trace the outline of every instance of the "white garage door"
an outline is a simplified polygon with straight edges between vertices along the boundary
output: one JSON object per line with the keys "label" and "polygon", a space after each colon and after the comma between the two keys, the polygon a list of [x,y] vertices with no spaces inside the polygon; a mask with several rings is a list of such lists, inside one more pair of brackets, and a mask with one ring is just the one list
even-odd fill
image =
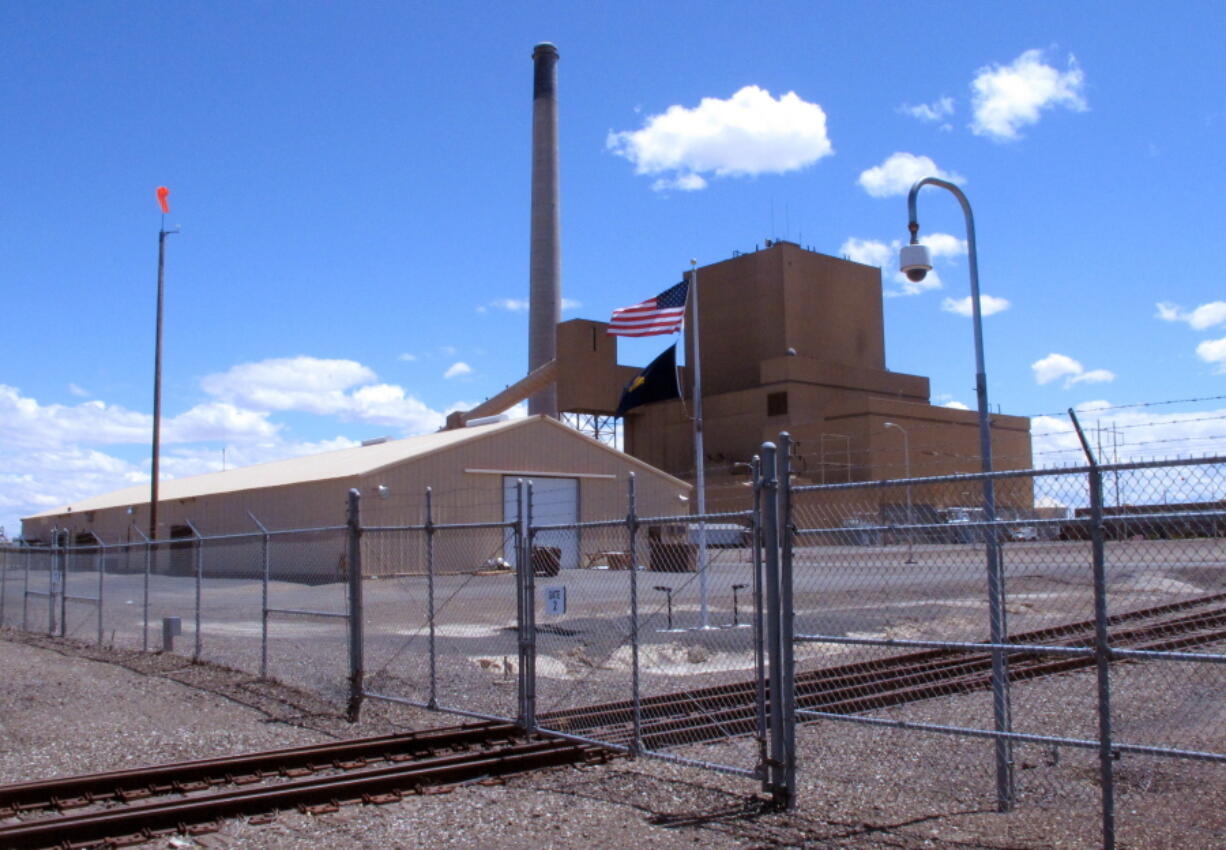
{"label": "white garage door", "polygon": [[[579,516],[579,480],[574,478],[559,478],[535,477],[531,479],[533,485],[532,520],[534,525],[576,523]],[[579,564],[579,537],[576,529],[540,532],[534,537],[534,545],[538,547],[555,547],[561,550],[561,568],[577,568]],[[504,520],[513,521],[517,518],[517,477],[504,476]],[[504,557],[514,565],[515,560],[512,541],[514,536],[508,530],[508,541]]]}

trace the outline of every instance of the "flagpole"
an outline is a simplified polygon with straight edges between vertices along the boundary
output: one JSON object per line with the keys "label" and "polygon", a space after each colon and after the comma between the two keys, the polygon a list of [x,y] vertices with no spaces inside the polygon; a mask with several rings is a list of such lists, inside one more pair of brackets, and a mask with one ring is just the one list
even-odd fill
{"label": "flagpole", "polygon": [[[693,332],[694,378],[693,403],[694,409],[694,434],[697,496],[696,506],[699,517],[704,517],[706,513],[705,486],[705,457],[703,435],[702,393],[700,344],[698,276],[695,259],[691,259],[690,293],[693,300]],[[700,628],[709,629],[709,599],[706,522],[700,518],[698,526],[699,537],[698,548],[698,564],[700,603]]]}
{"label": "flagpole", "polygon": [[165,213],[163,213],[159,230],[159,241],[157,285],[155,347],[152,448],[149,533],[150,540],[157,540],[159,466],[160,454],[161,387],[162,367],[164,281],[165,247],[167,232],[165,228]]}
{"label": "flagpole", "polygon": [[163,332],[164,276],[166,236],[178,232],[178,228],[168,232],[165,227],[165,218],[168,211],[167,199],[169,192],[165,187],[158,187],[157,196],[162,212],[160,221],[157,281],[153,414],[149,533],[149,540],[157,540],[158,507],[159,497],[161,400]]}

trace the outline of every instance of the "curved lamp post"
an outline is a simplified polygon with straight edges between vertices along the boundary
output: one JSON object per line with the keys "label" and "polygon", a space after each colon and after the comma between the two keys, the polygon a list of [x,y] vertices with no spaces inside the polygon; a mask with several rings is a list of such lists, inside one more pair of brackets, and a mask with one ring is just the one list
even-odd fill
{"label": "curved lamp post", "polygon": [[[959,187],[948,181],[928,176],[914,183],[908,195],[910,243],[900,251],[900,270],[913,282],[921,282],[932,267],[928,248],[918,242],[917,195],[924,186],[931,185],[946,189],[957,198],[963,210],[966,224],[976,367],[976,387],[982,472],[992,473],[992,453],[982,334],[982,318],[978,277],[976,239],[972,211],[968,200]],[[985,475],[983,483],[985,546],[986,553],[991,643],[999,645],[1007,640],[1004,600],[1004,577],[995,525],[996,513],[994,482],[990,476]],[[1007,661],[1004,651],[995,648],[992,652],[992,680],[995,728],[997,732],[1011,732]],[[1009,811],[1013,808],[1014,788],[1011,741],[998,736],[995,740],[998,804],[998,811]]]}
{"label": "curved lamp post", "polygon": [[[907,542],[908,546],[905,564],[912,564],[916,563],[913,556],[914,527],[912,492],[910,482],[906,486],[906,500],[907,506],[906,517],[908,526],[907,535]],[[910,461],[909,438],[907,430],[895,422],[885,422],[882,427],[898,429],[902,434],[904,443],[904,478],[911,479]]]}

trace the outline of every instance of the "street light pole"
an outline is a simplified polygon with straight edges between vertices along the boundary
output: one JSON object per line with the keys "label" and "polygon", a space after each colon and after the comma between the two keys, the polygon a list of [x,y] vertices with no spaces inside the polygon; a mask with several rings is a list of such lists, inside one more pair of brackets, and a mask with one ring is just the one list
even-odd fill
{"label": "street light pole", "polygon": [[908,480],[906,487],[906,496],[907,510],[906,514],[908,527],[907,534],[907,540],[908,546],[906,564],[912,564],[916,563],[913,556],[914,528],[912,493],[911,485],[908,481],[911,477],[910,461],[909,438],[907,430],[894,422],[885,422],[883,427],[897,429],[902,433],[904,444],[904,475]]}
{"label": "street light pole", "polygon": [[[931,185],[945,189],[956,197],[963,211],[966,225],[976,368],[976,388],[983,488],[988,595],[991,642],[999,646],[1007,640],[1003,566],[995,528],[996,508],[994,487],[989,414],[982,334],[982,319],[977,262],[977,249],[973,215],[968,199],[956,184],[934,177],[927,177],[913,183],[908,195],[910,244],[900,251],[901,270],[913,281],[919,282],[931,268],[927,250],[918,240],[917,195],[924,186]],[[1002,734],[1011,731],[1007,660],[1003,650],[993,649],[992,654],[992,677],[995,729]],[[1014,779],[1011,741],[998,736],[995,740],[998,804],[998,811],[1012,810],[1014,800]]]}

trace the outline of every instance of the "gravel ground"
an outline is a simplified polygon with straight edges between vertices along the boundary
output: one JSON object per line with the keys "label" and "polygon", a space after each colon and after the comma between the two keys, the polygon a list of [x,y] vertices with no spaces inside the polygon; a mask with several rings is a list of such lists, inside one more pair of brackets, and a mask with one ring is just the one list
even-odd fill
{"label": "gravel ground", "polygon": [[[625,847],[678,848],[704,847],[1009,848],[1099,846],[1097,763],[1092,752],[1021,745],[1017,750],[1019,805],[1014,814],[996,814],[989,743],[827,721],[803,727],[799,734],[799,806],[791,813],[757,813],[756,788],[746,780],[655,759],[619,760],[603,766],[558,769],[509,779],[501,785],[475,784],[389,806],[347,807],[326,816],[286,812],[267,823],[228,821],[216,832],[194,838],[174,837],[148,846],[276,848],[500,847],[504,848]],[[303,692],[207,664],[194,665],[179,657],[102,649],[74,642],[0,631],[0,781],[13,782],[463,722],[446,715],[370,702],[356,727],[338,719],[335,707]],[[1219,765],[1127,756],[1117,763],[1119,847],[1152,848],[1226,848],[1226,769]],[[1141,665],[1121,665],[1114,674],[1120,695],[1115,704],[1140,740],[1150,724],[1182,746],[1224,751],[1226,712],[1220,673],[1207,689],[1193,665],[1168,665],[1160,686]],[[1068,705],[1081,705],[1092,680],[1079,673],[1014,686],[1026,730],[1058,735],[1068,727]],[[909,721],[972,725],[984,714],[981,694],[932,701],[906,710]],[[689,748],[680,755],[726,763],[752,762],[749,741]]]}

